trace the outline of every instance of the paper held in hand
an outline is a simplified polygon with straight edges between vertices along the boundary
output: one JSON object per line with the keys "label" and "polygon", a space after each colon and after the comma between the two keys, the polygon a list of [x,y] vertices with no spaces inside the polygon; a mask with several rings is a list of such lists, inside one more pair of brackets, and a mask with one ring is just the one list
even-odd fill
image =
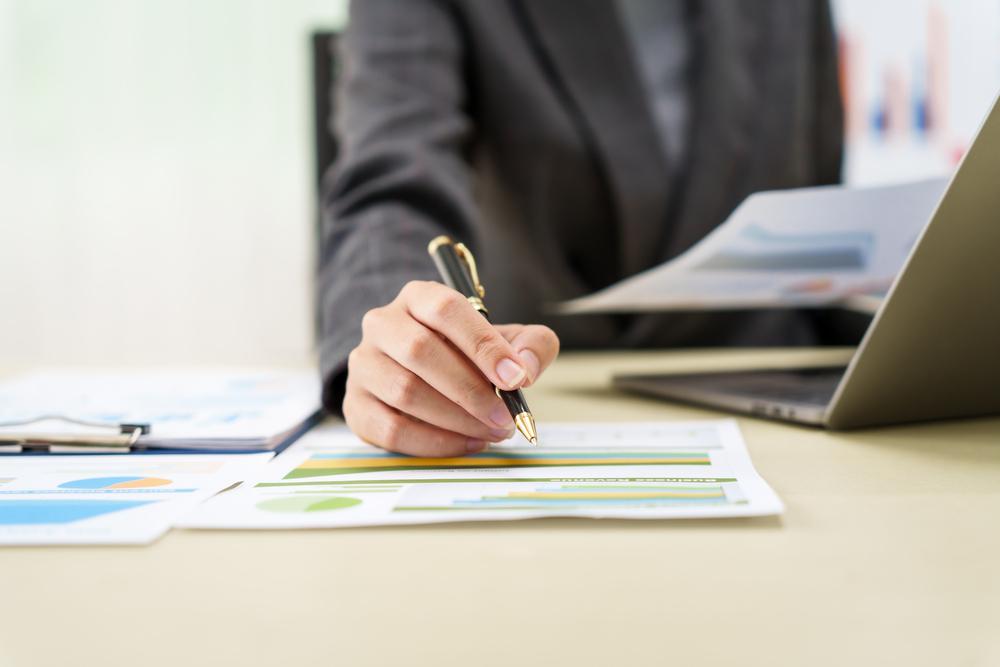
{"label": "paper held in hand", "polygon": [[452,459],[418,458],[392,454],[364,444],[342,426],[329,425],[316,429],[265,467],[256,482],[217,496],[195,510],[179,526],[199,528],[313,528],[559,517],[662,519],[754,516],[780,514],[784,507],[774,492],[755,471],[734,420],[695,422],[600,423],[545,424],[540,427],[541,448],[528,448],[514,439],[474,455]]}
{"label": "paper held in hand", "polygon": [[625,312],[827,306],[841,303],[862,310],[874,310],[900,270],[947,185],[947,179],[937,179],[898,185],[858,189],[832,186],[757,193],[747,198],[716,230],[679,257],[587,296],[557,304],[557,311],[568,314]]}

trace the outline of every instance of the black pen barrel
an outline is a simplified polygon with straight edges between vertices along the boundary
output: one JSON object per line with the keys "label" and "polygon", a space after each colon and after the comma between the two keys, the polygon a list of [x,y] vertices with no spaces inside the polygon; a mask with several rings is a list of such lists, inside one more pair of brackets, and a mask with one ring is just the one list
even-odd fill
{"label": "black pen barrel", "polygon": [[512,416],[524,413],[530,413],[523,392],[519,389],[508,391],[498,389],[497,393],[509,411]]}
{"label": "black pen barrel", "polygon": [[472,297],[478,297],[478,292],[453,245],[449,243],[440,243],[431,253],[432,258],[442,278],[447,285],[467,298]]}
{"label": "black pen barrel", "polygon": [[[485,292],[480,285],[474,261],[467,249],[461,244],[455,245],[446,235],[433,239],[428,246],[428,251],[442,279],[447,285],[461,294],[489,321],[489,315],[482,298]],[[496,392],[503,402],[513,418],[517,430],[533,445],[537,445],[537,435],[534,419],[527,405],[523,392],[519,389],[509,391],[496,388]],[[466,257],[465,261],[459,254],[459,249]],[[469,265],[466,269],[466,259]]]}

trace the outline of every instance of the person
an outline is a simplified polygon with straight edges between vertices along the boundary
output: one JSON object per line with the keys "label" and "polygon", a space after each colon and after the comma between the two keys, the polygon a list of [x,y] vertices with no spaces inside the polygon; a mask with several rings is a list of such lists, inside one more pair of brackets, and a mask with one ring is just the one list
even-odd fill
{"label": "person", "polygon": [[[593,291],[678,255],[718,225],[750,192],[838,182],[843,140],[835,40],[826,0],[406,0],[361,0],[353,3],[341,53],[336,122],[339,155],[323,187],[324,234],[320,270],[321,365],[326,408],[341,413],[358,436],[385,449],[414,455],[451,456],[474,452],[512,433],[512,422],[491,387],[530,387],[563,348],[814,344],[818,339],[817,323],[805,313],[770,311],[657,315],[556,316],[548,305]],[[468,244],[476,255],[494,321],[526,323],[490,326],[459,294],[440,284],[425,246],[441,233]]]}

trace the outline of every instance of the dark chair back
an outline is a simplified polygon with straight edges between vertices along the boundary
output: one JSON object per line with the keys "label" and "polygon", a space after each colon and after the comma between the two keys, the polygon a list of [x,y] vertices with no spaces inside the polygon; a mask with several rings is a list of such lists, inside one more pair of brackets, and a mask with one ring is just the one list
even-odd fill
{"label": "dark chair back", "polygon": [[[310,37],[313,82],[312,91],[314,154],[314,202],[316,209],[314,235],[316,252],[314,261],[319,261],[323,238],[322,223],[322,184],[324,175],[335,161],[337,154],[337,143],[334,131],[335,105],[335,85],[337,77],[337,58],[338,34],[331,32],[315,32]],[[317,294],[314,300],[314,334],[318,342],[320,336],[319,299]]]}
{"label": "dark chair back", "polygon": [[334,86],[337,78],[337,49],[339,38],[338,33],[328,32],[315,32],[311,36],[313,87],[314,155],[315,183],[318,190],[325,172],[334,161],[337,153],[337,146],[333,128],[335,108]]}

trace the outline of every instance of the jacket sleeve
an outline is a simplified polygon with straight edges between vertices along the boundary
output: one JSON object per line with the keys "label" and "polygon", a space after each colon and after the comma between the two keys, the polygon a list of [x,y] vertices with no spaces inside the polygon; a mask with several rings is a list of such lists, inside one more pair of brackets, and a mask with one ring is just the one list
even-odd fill
{"label": "jacket sleeve", "polygon": [[322,202],[323,220],[318,287],[320,334],[320,369],[323,376],[323,406],[336,413],[341,412],[348,354],[361,340],[361,317],[370,309],[389,303],[408,280],[437,277],[426,251],[427,242],[440,233],[468,238],[475,213],[467,161],[471,127],[466,107],[462,36],[453,6],[438,0],[356,0],[351,4],[349,25],[342,43],[336,123],[339,157],[324,181]]}

